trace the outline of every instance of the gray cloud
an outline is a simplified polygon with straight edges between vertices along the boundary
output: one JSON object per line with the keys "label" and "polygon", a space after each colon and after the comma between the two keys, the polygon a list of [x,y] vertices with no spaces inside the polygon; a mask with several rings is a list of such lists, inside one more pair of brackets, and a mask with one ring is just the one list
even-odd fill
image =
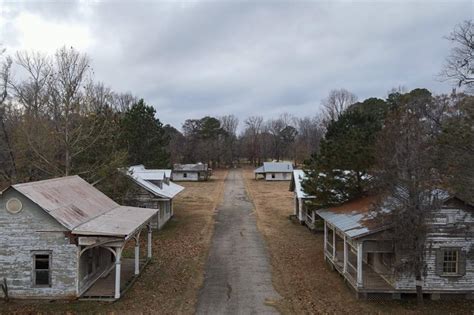
{"label": "gray cloud", "polygon": [[[11,4],[6,21],[12,21],[15,16],[26,10],[47,20],[83,25],[91,35],[92,43],[85,50],[92,57],[96,78],[119,91],[130,91],[156,107],[161,120],[179,127],[185,118],[197,118],[206,115],[236,114],[242,119],[250,115],[275,116],[283,112],[291,112],[297,115],[313,115],[317,113],[320,102],[328,93],[330,89],[343,87],[354,92],[362,99],[372,96],[384,97],[390,88],[402,85],[408,88],[426,87],[435,92],[449,92],[449,84],[439,82],[436,77],[450,48],[449,43],[444,38],[458,22],[472,18],[472,1],[433,2],[429,1],[337,2],[204,2],[119,2],[78,2],[73,5],[43,4]],[[4,38],[14,41],[16,28],[11,22],[4,31]]]}

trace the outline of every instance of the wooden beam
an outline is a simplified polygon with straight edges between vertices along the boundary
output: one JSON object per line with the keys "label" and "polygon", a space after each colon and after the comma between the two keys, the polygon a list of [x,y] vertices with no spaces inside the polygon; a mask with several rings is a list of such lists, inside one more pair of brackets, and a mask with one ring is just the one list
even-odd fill
{"label": "wooden beam", "polygon": [[327,248],[327,225],[325,219],[324,221],[324,254],[326,254]]}
{"label": "wooden beam", "polygon": [[344,253],[343,270],[344,275],[347,271],[348,252],[348,248],[347,244],[346,235],[344,235]]}
{"label": "wooden beam", "polygon": [[121,270],[121,259],[122,249],[123,248],[119,247],[116,249],[115,262],[115,293],[114,297],[115,299],[119,299],[120,297],[120,290]]}
{"label": "wooden beam", "polygon": [[335,228],[331,229],[333,230],[332,236],[333,236],[332,244],[333,248],[332,254],[333,258],[333,260],[336,260],[336,232]]}
{"label": "wooden beam", "polygon": [[147,247],[148,245],[147,257],[150,258],[152,257],[152,231],[151,224],[149,224],[148,227],[148,240]]}
{"label": "wooden beam", "polygon": [[363,287],[363,243],[361,240],[357,245],[357,287]]}

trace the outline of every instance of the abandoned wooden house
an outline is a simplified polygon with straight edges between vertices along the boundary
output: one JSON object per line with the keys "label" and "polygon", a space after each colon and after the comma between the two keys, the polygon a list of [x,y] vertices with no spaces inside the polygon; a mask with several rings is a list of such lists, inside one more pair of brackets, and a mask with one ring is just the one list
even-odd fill
{"label": "abandoned wooden house", "polygon": [[294,193],[294,215],[298,221],[302,224],[306,225],[311,231],[323,231],[323,221],[310,206],[310,203],[314,196],[307,195],[304,191],[302,186],[302,182],[306,179],[306,175],[303,170],[293,170],[292,177],[289,190]]}
{"label": "abandoned wooden house", "polygon": [[[158,210],[121,206],[78,176],[71,176],[42,181],[13,185],[2,192],[0,198],[0,279],[6,279],[10,298],[39,298],[56,299],[95,298],[117,300],[137,277],[152,255],[152,234],[150,222]],[[139,237],[144,229],[147,234],[147,256],[140,259]],[[122,253],[129,240],[134,251],[134,258],[122,258]]]}
{"label": "abandoned wooden house", "polygon": [[[395,252],[389,233],[390,226],[383,225],[376,220],[373,211],[376,199],[372,197],[366,197],[332,208],[316,211],[324,220],[324,250],[325,260],[344,277],[349,285],[356,293],[358,297],[366,298],[372,296],[399,299],[403,295],[416,294],[416,283],[415,278],[409,275],[395,272],[395,266],[404,260],[403,252]],[[433,299],[439,299],[448,296],[463,296],[469,299],[474,298],[474,207],[455,197],[446,197],[443,201],[443,206],[438,210],[433,212],[433,216],[427,223],[430,231],[427,239],[426,256],[427,268],[422,283],[423,291]]]}
{"label": "abandoned wooden house", "polygon": [[264,162],[262,166],[258,168],[254,171],[255,175],[255,179],[257,179],[261,176],[267,181],[280,181],[291,180],[293,170],[293,166],[291,162]]}
{"label": "abandoned wooden house", "polygon": [[173,209],[173,198],[177,196],[185,188],[176,184],[171,181],[171,177],[172,171],[168,169],[147,169],[142,165],[131,166],[125,173],[131,179],[133,184],[127,192],[125,198],[125,203],[130,206],[159,209],[159,213],[152,221],[152,227],[158,229],[162,228],[174,214]]}
{"label": "abandoned wooden house", "polygon": [[204,163],[198,163],[194,164],[173,164],[172,179],[174,181],[206,181],[210,178],[212,170],[208,166],[208,164]]}

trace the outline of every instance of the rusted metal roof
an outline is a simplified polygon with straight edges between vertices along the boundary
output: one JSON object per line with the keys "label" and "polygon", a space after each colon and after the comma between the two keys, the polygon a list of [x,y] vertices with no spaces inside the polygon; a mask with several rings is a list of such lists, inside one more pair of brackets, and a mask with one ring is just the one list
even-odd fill
{"label": "rusted metal roof", "polygon": [[344,204],[340,206],[316,211],[318,215],[324,219],[328,223],[334,226],[339,230],[351,238],[357,238],[377,232],[384,228],[384,225],[375,220],[374,205],[375,207],[376,197],[364,197]]}
{"label": "rusted metal roof", "polygon": [[118,204],[78,176],[65,177],[28,183],[12,185],[12,187],[24,195],[48,213],[60,223],[71,230],[97,216],[107,212],[119,206]]}
{"label": "rusted metal roof", "polygon": [[154,209],[120,206],[100,215],[77,227],[72,230],[72,234],[85,235],[91,235],[114,236],[123,237],[127,239],[139,229],[156,214],[157,214],[158,210]]}
{"label": "rusted metal roof", "polygon": [[145,224],[154,215],[159,211],[155,209],[128,207],[121,206],[78,176],[65,177],[28,183],[13,185],[12,188],[18,191],[48,213],[61,224],[71,231],[75,234],[112,236],[127,237]]}

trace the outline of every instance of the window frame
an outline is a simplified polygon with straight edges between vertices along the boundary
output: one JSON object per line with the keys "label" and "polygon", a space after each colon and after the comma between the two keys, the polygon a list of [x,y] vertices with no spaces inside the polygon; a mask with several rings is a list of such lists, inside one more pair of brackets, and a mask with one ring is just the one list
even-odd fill
{"label": "window frame", "polygon": [[[33,250],[35,251],[31,251],[32,267],[31,279],[32,281],[32,287],[37,288],[45,288],[52,287],[52,251],[50,250]],[[48,257],[48,269],[36,269],[36,256],[40,256],[38,255],[47,255]],[[38,284],[36,283],[37,273],[38,270],[43,270],[41,271],[47,270],[48,272],[48,284]]]}
{"label": "window frame", "polygon": [[[459,276],[460,274],[460,249],[454,248],[446,248],[442,249],[442,270],[441,275],[446,277],[453,276]],[[446,264],[453,264],[454,262],[455,270],[454,272],[445,271],[445,268]],[[454,253],[455,255],[455,260],[446,260],[446,255],[449,253]]]}

